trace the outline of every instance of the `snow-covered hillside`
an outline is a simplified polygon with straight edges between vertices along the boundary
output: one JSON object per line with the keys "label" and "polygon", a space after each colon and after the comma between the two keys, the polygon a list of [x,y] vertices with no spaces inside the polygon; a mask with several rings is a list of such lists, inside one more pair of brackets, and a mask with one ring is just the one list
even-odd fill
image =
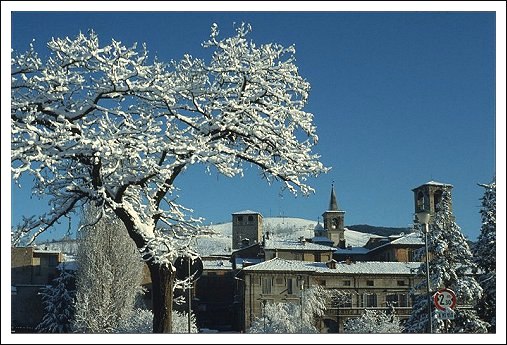
{"label": "snow-covered hillside", "polygon": [[[296,240],[302,237],[309,238],[314,237],[314,228],[318,225],[316,221],[301,218],[281,217],[269,217],[263,219],[263,233],[270,232],[271,238],[281,240]],[[232,251],[232,221],[227,223],[213,224],[207,226],[209,231],[215,234],[200,236],[193,240],[193,245],[196,250],[201,256],[216,255],[229,255]],[[68,254],[76,254],[77,244],[76,240],[64,240],[60,241],[46,242],[40,245],[41,248],[51,250],[58,250]],[[359,247],[364,246],[372,234],[350,230],[346,228],[345,233],[346,244],[355,247]]]}
{"label": "snow-covered hillside", "polygon": [[[314,229],[318,222],[300,218],[283,217],[269,217],[263,219],[263,233],[269,231],[274,239],[286,240],[295,240],[301,237],[310,238],[314,236]],[[232,222],[213,224],[208,226],[210,230],[216,233],[215,235],[198,237],[195,242],[195,246],[197,250],[201,255],[222,254],[226,254],[231,252],[232,244]],[[347,244],[355,247],[360,246],[364,246],[372,234],[359,232],[351,230],[345,229],[345,239]]]}

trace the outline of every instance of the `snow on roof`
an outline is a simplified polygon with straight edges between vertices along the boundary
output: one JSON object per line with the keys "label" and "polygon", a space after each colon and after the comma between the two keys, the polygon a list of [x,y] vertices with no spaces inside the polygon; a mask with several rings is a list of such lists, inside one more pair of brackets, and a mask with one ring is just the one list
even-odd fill
{"label": "snow on roof", "polygon": [[379,235],[373,234],[371,236],[370,234],[370,239],[373,238],[377,239],[381,238],[381,239],[383,238],[388,239],[386,238],[388,237]]}
{"label": "snow on roof", "polygon": [[62,251],[54,250],[48,250],[40,249],[37,249],[33,250],[33,253],[44,254],[60,254],[61,252]]}
{"label": "snow on roof", "polygon": [[312,241],[315,242],[332,242],[328,237],[320,236],[316,236],[312,238]]}
{"label": "snow on roof", "polygon": [[281,241],[273,240],[267,240],[266,238],[264,248],[266,250],[292,250],[299,251],[297,250],[304,251],[329,251],[337,249],[332,247],[304,241],[285,240]]}
{"label": "snow on roof", "polygon": [[219,259],[215,260],[203,260],[203,269],[206,270],[224,270],[224,269],[228,270],[232,270],[232,263],[227,260]]}
{"label": "snow on roof", "polygon": [[361,247],[365,245],[368,241],[372,234],[368,233],[364,233],[352,230],[345,228],[344,235],[346,245],[350,245],[354,247]]}
{"label": "snow on roof", "polygon": [[320,262],[310,262],[291,260],[287,260],[276,257],[268,261],[262,262],[256,265],[245,267],[242,271],[273,271],[296,272],[310,272],[330,274],[370,274],[411,275],[416,273],[417,269],[421,266],[421,262],[357,262],[348,264],[343,262],[337,263],[335,269],[326,267],[326,263]]}
{"label": "snow on roof", "polygon": [[454,187],[450,184],[438,182],[432,180],[419,186],[411,190],[414,190],[426,185],[440,186],[445,187]]}
{"label": "snow on roof", "polygon": [[413,232],[415,233],[410,233],[392,241],[371,249],[372,251],[377,250],[380,248],[383,248],[387,246],[395,244],[398,245],[424,245],[424,242],[420,234],[421,233]]}
{"label": "snow on roof", "polygon": [[415,233],[410,233],[397,239],[391,241],[390,243],[392,244],[413,245],[424,245],[424,241],[420,233],[414,232]]}
{"label": "snow on roof", "polygon": [[[246,258],[248,259],[242,258],[235,258],[235,264],[237,269],[242,269],[244,265],[248,265],[248,268],[249,267],[260,263],[261,261],[262,263],[262,259]],[[251,264],[249,265],[247,264]]]}
{"label": "snow on roof", "polygon": [[437,182],[432,180],[428,182],[427,181],[426,185],[432,185],[447,186],[452,186],[452,185],[445,183]]}
{"label": "snow on roof", "polygon": [[262,215],[258,212],[249,210],[242,210],[244,211],[240,211],[232,213],[233,215],[246,214],[257,214]]}
{"label": "snow on roof", "polygon": [[344,255],[348,254],[363,255],[369,253],[370,249],[362,247],[349,247],[347,248],[338,248],[334,253],[338,254],[342,254]]}

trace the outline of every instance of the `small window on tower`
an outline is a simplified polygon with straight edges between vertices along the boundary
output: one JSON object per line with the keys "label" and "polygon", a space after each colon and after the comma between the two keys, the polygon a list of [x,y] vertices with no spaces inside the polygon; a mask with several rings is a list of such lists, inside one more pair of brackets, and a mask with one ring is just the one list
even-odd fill
{"label": "small window on tower", "polygon": [[248,222],[253,222],[254,219],[252,215],[249,215],[248,218]]}
{"label": "small window on tower", "polygon": [[441,202],[443,193],[442,190],[439,190],[435,192],[433,197],[434,199],[434,207],[435,207]]}
{"label": "small window on tower", "polygon": [[422,191],[419,191],[417,195],[417,211],[420,211],[424,210],[424,193],[423,195]]}
{"label": "small window on tower", "polygon": [[238,222],[242,222],[243,220],[243,216],[238,216],[237,219]]}

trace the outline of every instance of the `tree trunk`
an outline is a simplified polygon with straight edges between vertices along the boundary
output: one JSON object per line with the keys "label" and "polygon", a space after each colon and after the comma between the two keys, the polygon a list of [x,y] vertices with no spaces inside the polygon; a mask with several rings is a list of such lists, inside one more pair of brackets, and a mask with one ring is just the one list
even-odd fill
{"label": "tree trunk", "polygon": [[153,333],[172,333],[172,315],[173,293],[174,271],[171,263],[157,261],[150,254],[146,247],[146,239],[135,230],[135,225],[129,213],[120,207],[114,209],[115,214],[120,218],[125,225],[129,235],[133,240],[140,252],[143,259],[146,263],[150,271],[152,286],[152,308],[154,316],[153,323]]}
{"label": "tree trunk", "polygon": [[174,273],[170,264],[166,263],[156,263],[152,262],[147,262],[150,272],[152,284],[152,307],[154,316],[153,323],[153,333],[172,333],[172,312],[173,290]]}

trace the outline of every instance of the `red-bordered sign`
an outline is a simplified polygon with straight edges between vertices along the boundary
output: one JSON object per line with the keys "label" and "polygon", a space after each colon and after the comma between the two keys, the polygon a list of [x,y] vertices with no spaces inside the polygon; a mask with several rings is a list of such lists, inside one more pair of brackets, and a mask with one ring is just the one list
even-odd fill
{"label": "red-bordered sign", "polygon": [[454,309],[454,308],[456,304],[456,297],[455,293],[451,290],[446,288],[444,288],[435,293],[433,297],[436,308],[442,311],[444,311],[450,309]]}

